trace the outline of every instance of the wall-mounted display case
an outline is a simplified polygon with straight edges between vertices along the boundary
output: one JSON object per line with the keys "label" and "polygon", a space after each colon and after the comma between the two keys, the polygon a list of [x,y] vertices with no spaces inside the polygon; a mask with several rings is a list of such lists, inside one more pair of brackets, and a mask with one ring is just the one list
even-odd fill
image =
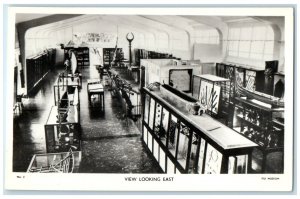
{"label": "wall-mounted display case", "polygon": [[45,51],[37,55],[30,57],[26,59],[26,79],[27,93],[28,93],[43,79],[50,69],[53,69],[55,61],[55,49],[48,49]]}
{"label": "wall-mounted display case", "polygon": [[142,127],[142,139],[149,150],[160,166],[163,172],[171,174],[178,173],[216,174],[225,173],[247,173],[251,167],[252,150],[258,145],[231,129],[205,114],[201,116],[192,114],[175,105],[168,102],[160,95],[160,91],[151,91],[145,88],[143,89],[144,101],[144,107]]}

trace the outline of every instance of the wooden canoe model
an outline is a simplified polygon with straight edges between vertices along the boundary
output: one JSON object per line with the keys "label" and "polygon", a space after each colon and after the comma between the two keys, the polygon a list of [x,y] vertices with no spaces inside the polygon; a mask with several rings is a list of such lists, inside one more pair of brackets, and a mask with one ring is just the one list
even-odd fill
{"label": "wooden canoe model", "polygon": [[243,95],[250,99],[255,99],[262,102],[269,104],[275,107],[284,107],[284,99],[276,97],[263,93],[256,91],[251,91],[243,87],[239,86],[237,86],[238,92]]}

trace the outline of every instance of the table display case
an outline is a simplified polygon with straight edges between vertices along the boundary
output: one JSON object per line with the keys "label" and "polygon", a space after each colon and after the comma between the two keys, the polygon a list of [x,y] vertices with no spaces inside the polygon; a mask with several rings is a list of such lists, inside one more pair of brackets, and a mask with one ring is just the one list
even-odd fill
{"label": "table display case", "polygon": [[184,109],[185,105],[181,106],[166,99],[160,93],[160,91],[151,91],[146,88],[143,89],[144,99],[144,107],[142,127],[142,138],[144,143],[152,154],[160,166],[163,172],[171,174],[178,173],[216,174],[225,173],[247,173],[251,167],[252,150],[258,145],[217,121],[206,114],[201,115],[195,115],[190,113]]}
{"label": "table display case", "polygon": [[74,150],[80,150],[81,146],[81,136],[79,120],[79,112],[76,106],[69,106],[66,111],[62,113],[57,106],[52,106],[47,120],[44,126],[45,130],[46,146],[47,153],[66,152],[71,148]]}
{"label": "table display case", "polygon": [[100,79],[88,79],[87,82],[87,89],[89,105],[95,107],[96,107],[100,106],[103,110],[103,111],[105,110],[104,106],[105,108],[104,88],[103,85],[101,83]]}

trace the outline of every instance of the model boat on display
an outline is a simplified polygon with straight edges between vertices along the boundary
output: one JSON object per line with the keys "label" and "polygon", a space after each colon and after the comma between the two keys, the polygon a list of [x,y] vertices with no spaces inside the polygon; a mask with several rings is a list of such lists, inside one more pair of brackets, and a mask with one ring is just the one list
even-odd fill
{"label": "model boat on display", "polygon": [[267,94],[256,91],[251,91],[241,86],[237,85],[238,92],[243,95],[250,99],[254,99],[271,105],[277,107],[284,107],[284,99],[282,98],[275,97]]}
{"label": "model boat on display", "polygon": [[81,151],[74,151],[74,153],[71,149],[67,152],[58,153],[38,154],[34,155],[28,168],[27,173],[70,173],[77,172],[81,159]]}

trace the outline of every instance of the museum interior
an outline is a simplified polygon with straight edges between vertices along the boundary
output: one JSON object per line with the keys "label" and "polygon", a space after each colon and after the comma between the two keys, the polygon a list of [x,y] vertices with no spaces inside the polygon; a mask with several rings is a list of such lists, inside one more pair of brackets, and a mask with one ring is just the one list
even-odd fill
{"label": "museum interior", "polygon": [[162,174],[241,174],[284,173],[284,113],[285,67],[284,63],[285,33],[284,17],[266,16],[210,16],[188,15],[117,15],[85,14],[23,14],[16,14],[15,27],[13,113],[13,172],[42,173],[133,173]]}

